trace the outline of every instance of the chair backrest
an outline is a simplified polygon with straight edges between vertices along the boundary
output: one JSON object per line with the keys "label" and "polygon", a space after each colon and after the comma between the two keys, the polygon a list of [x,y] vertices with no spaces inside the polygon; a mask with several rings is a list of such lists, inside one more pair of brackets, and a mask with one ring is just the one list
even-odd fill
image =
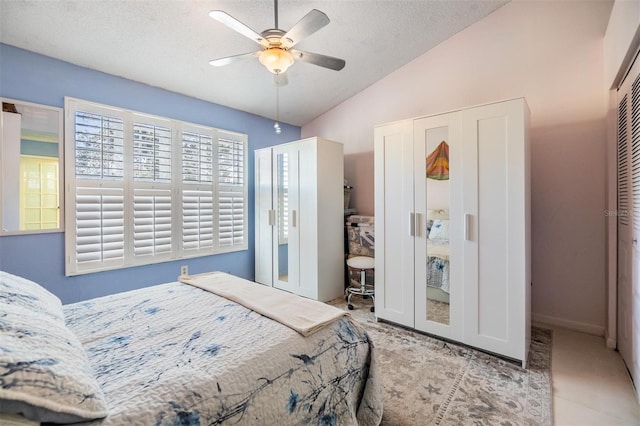
{"label": "chair backrest", "polygon": [[347,221],[348,245],[349,254],[353,255],[375,257],[375,251],[374,216],[351,215]]}

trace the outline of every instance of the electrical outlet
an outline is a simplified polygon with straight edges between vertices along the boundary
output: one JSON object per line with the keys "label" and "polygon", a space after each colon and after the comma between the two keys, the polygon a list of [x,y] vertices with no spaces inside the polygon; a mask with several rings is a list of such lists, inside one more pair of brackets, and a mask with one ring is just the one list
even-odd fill
{"label": "electrical outlet", "polygon": [[180,275],[188,275],[188,266],[186,265],[182,265],[180,268]]}

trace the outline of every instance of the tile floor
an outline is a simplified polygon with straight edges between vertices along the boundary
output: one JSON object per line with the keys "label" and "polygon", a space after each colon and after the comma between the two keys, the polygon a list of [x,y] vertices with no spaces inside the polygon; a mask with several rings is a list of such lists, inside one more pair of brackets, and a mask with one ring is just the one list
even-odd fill
{"label": "tile floor", "polygon": [[554,426],[575,425],[585,426],[594,425],[611,426],[626,425],[640,425],[640,405],[637,400],[621,356],[618,352],[607,349],[604,338],[577,332],[557,327],[551,327],[540,324],[539,326],[553,329],[552,364]]}

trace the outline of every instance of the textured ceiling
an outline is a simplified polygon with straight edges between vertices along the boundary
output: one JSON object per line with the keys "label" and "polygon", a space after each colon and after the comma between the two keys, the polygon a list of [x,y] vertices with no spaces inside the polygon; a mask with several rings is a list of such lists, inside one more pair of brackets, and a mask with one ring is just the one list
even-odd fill
{"label": "textured ceiling", "polygon": [[[258,45],[208,16],[209,10],[223,10],[259,33],[274,26],[273,1],[251,1],[117,0],[111,1],[77,0],[24,1],[16,0],[0,0],[0,42],[63,60],[68,62],[270,118],[275,119],[276,90],[272,75],[255,59],[236,63],[220,68],[209,66],[208,60],[258,50]],[[347,67],[338,72],[301,62],[295,63],[287,72],[289,84],[280,89],[280,120],[295,125],[303,125],[505,4],[509,0],[427,0],[417,1],[401,0],[367,1],[362,0],[320,1],[279,0],[279,27],[286,31],[312,9],[319,9],[328,15],[331,21],[328,25],[299,43],[297,49],[343,58]]]}

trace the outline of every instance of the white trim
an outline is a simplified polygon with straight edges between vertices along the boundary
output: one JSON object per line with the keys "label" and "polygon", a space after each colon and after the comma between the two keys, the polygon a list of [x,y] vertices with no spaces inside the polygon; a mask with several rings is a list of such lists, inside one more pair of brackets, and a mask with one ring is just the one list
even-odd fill
{"label": "white trim", "polygon": [[531,320],[536,323],[557,326],[576,331],[598,336],[605,336],[605,327],[600,325],[595,325],[581,322],[573,321],[541,314],[532,313]]}

